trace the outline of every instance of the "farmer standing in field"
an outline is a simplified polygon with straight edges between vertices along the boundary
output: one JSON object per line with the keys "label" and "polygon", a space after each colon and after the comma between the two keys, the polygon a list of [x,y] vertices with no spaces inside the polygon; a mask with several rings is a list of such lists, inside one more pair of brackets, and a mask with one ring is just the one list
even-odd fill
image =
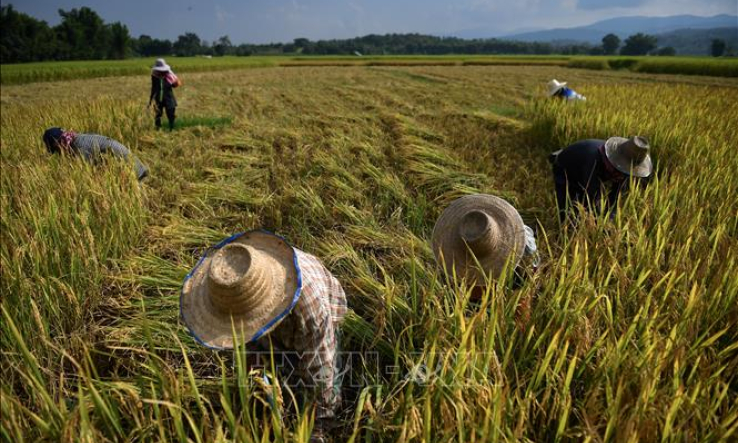
{"label": "farmer standing in field", "polygon": [[181,85],[181,82],[171,69],[171,67],[161,58],[156,60],[155,64],[152,68],[151,75],[152,84],[148,107],[154,100],[156,109],[155,124],[156,128],[160,128],[162,115],[166,111],[170,131],[174,128],[175,120],[175,114],[177,103],[172,89]]}
{"label": "farmer standing in field", "polygon": [[[579,203],[587,210],[601,211],[615,205],[620,194],[627,191],[629,184],[629,176],[644,179],[650,176],[654,170],[649,152],[650,146],[646,137],[634,136],[629,139],[620,137],[611,137],[606,140],[596,139],[582,140],[550,155],[550,160],[553,166],[553,173],[560,220],[563,222],[566,218],[568,207]],[[600,198],[603,192],[607,192],[606,207],[600,207]]]}
{"label": "farmer standing in field", "polygon": [[[94,164],[100,160],[103,154],[109,154],[127,161],[132,155],[129,149],[119,142],[110,138],[96,134],[78,134],[72,131],[66,131],[61,128],[54,127],[46,130],[43,136],[43,141],[47,149],[50,154],[80,155],[87,161]],[[148,176],[148,169],[133,155],[134,164],[137,176],[139,181]]]}
{"label": "farmer standing in field", "polygon": [[435,224],[432,235],[432,248],[437,262],[444,267],[448,275],[463,279],[473,286],[471,300],[478,300],[489,282],[496,280],[502,273],[506,265],[512,266],[519,272],[537,269],[540,262],[533,230],[524,223],[517,210],[505,200],[495,196],[484,194],[476,194],[462,197],[452,202],[444,211]]}
{"label": "farmer standing in field", "polygon": [[565,82],[558,82],[555,78],[548,83],[548,94],[550,97],[554,97],[562,99],[569,101],[586,101],[586,97],[578,93],[570,88],[566,87],[567,83]]}
{"label": "farmer standing in field", "polygon": [[340,401],[340,377],[338,372],[339,326],[347,310],[346,296],[340,284],[316,257],[293,247],[280,237],[262,230],[255,230],[232,236],[208,250],[184,281],[180,302],[182,319],[198,343],[213,349],[232,349],[234,345],[233,328],[239,339],[244,339],[248,350],[256,352],[268,352],[272,349],[297,360],[296,369],[303,385],[316,391],[316,419],[311,442],[322,442]]}

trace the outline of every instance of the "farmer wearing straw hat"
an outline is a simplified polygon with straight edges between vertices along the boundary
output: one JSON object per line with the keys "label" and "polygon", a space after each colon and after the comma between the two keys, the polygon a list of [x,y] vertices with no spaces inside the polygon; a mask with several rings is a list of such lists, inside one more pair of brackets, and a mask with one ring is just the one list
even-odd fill
{"label": "farmer wearing straw hat", "polygon": [[560,220],[564,222],[568,206],[580,203],[587,209],[603,210],[599,206],[601,192],[607,192],[607,206],[614,206],[619,195],[627,191],[630,176],[643,180],[653,173],[653,165],[649,154],[650,148],[648,140],[644,137],[635,136],[628,139],[621,137],[611,137],[606,140],[596,139],[581,140],[551,155],[550,160],[553,166],[553,173]]}
{"label": "farmer wearing straw hat", "polygon": [[171,67],[161,58],[156,60],[155,64],[152,68],[151,75],[152,85],[148,107],[154,100],[156,109],[155,124],[157,128],[161,128],[161,119],[165,109],[169,125],[169,129],[173,130],[175,121],[175,114],[177,103],[172,89],[181,85],[181,82],[171,69]]}
{"label": "farmer wearing straw hat", "polygon": [[[43,141],[49,153],[54,154],[80,155],[87,161],[91,163],[95,163],[104,155],[109,154],[125,160],[129,159],[132,155],[129,149],[119,142],[110,138],[96,134],[79,134],[72,131],[66,131],[58,127],[54,127],[46,130],[43,136]],[[148,176],[148,170],[146,166],[139,161],[139,159],[133,156],[134,167],[139,181]]]}
{"label": "farmer wearing straw hat", "polygon": [[555,78],[548,83],[548,95],[551,97],[555,97],[567,100],[568,101],[586,101],[586,97],[567,87],[566,88],[567,82],[558,82]]}
{"label": "farmer wearing straw hat", "polygon": [[238,339],[243,339],[249,349],[260,351],[274,350],[298,355],[297,372],[305,386],[316,388],[316,418],[314,431],[311,441],[321,441],[340,401],[340,380],[337,361],[338,347],[338,328],[347,310],[346,297],[340,284],[316,257],[294,248],[282,238],[262,230],[255,230],[232,236],[208,250],[184,281],[180,302],[182,318],[195,340],[207,347],[215,349],[232,349],[234,345],[234,330]]}
{"label": "farmer wearing straw hat", "polygon": [[517,210],[506,201],[496,196],[484,194],[476,194],[464,196],[452,202],[444,211],[435,224],[432,235],[432,248],[437,262],[444,267],[448,275],[463,279],[473,286],[472,298],[480,298],[483,287],[503,274],[506,265],[516,268],[537,268],[540,262],[533,230],[525,225]]}

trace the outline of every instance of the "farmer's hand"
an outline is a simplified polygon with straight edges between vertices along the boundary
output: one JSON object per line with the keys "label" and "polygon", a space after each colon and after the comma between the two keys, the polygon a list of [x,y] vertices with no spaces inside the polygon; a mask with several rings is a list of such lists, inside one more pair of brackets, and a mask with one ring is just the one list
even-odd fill
{"label": "farmer's hand", "polygon": [[315,428],[312,433],[309,440],[309,443],[328,443],[323,430],[321,429],[323,428]]}

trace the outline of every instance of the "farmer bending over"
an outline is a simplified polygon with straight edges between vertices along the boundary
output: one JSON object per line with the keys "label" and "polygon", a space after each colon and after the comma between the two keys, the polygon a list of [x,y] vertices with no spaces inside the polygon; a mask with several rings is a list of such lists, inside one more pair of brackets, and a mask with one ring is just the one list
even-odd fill
{"label": "farmer bending over", "polygon": [[555,78],[548,83],[548,94],[550,97],[554,97],[562,99],[569,101],[586,101],[586,97],[567,87],[566,88],[567,82],[558,82]]}
{"label": "farmer bending over", "polygon": [[455,275],[460,279],[465,279],[469,285],[473,285],[471,300],[478,301],[483,293],[488,282],[495,280],[501,275],[506,264],[515,267],[517,271],[536,270],[540,262],[533,230],[525,224],[516,209],[502,198],[486,194],[476,194],[462,197],[452,202],[444,211],[435,224],[432,235],[432,248],[437,262],[444,267],[449,276]]}
{"label": "farmer bending over", "polygon": [[152,68],[151,75],[152,85],[148,107],[154,100],[156,109],[155,122],[156,128],[160,128],[162,115],[165,110],[169,124],[169,129],[173,130],[175,122],[175,114],[177,103],[172,89],[181,85],[181,82],[162,58],[156,60],[155,64]]}
{"label": "farmer bending over", "polygon": [[[57,154],[80,155],[87,161],[91,163],[97,162],[102,154],[109,154],[127,160],[132,155],[128,148],[119,142],[110,138],[96,134],[80,134],[70,131],[65,131],[57,126],[46,130],[43,136],[43,140],[50,154]],[[148,175],[148,169],[133,155],[134,164],[138,180],[141,180]]]}
{"label": "farmer bending over", "polygon": [[585,209],[599,211],[605,209],[599,207],[601,193],[606,192],[607,198],[606,203],[608,207],[614,206],[620,193],[627,191],[630,176],[642,179],[649,177],[653,170],[652,162],[649,153],[650,148],[647,138],[636,136],[629,139],[618,137],[612,137],[606,140],[596,139],[581,140],[549,156],[553,166],[553,173],[560,220],[565,221],[569,206],[579,203],[583,205]]}
{"label": "farmer bending over", "polygon": [[254,230],[231,237],[210,249],[184,281],[181,299],[181,315],[190,332],[199,343],[212,349],[230,349],[234,347],[233,326],[239,338],[245,339],[247,350],[269,352],[272,346],[275,352],[296,355],[298,375],[305,386],[315,388],[316,400],[316,420],[311,442],[321,442],[340,401],[340,380],[337,361],[339,325],[347,310],[346,297],[340,284],[317,258],[293,247],[280,237],[265,231]]}

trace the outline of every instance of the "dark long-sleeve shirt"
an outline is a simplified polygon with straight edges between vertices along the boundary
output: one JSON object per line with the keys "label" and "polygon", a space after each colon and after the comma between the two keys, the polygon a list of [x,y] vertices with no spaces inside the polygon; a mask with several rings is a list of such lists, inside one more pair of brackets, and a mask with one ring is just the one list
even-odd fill
{"label": "dark long-sleeve shirt", "polygon": [[[87,161],[92,162],[96,161],[99,156],[103,154],[110,154],[126,160],[132,155],[129,149],[116,140],[97,134],[76,134],[71,143],[71,147],[73,151],[83,156]],[[149,174],[147,167],[140,162],[139,159],[133,156],[134,164],[139,181]]]}
{"label": "dark long-sleeve shirt", "polygon": [[173,86],[163,77],[165,76],[160,77],[152,75],[151,78],[152,82],[150,100],[154,100],[158,105],[167,108],[173,108],[177,106],[177,103],[173,91]]}
{"label": "dark long-sleeve shirt", "polygon": [[553,166],[557,197],[560,215],[564,216],[567,204],[567,196],[571,204],[580,203],[587,209],[605,209],[598,207],[602,192],[607,192],[607,205],[615,205],[619,194],[627,190],[628,183],[627,179],[618,182],[613,182],[606,168],[604,153],[600,150],[606,140],[596,139],[589,139],[579,141],[563,149],[558,155]]}

